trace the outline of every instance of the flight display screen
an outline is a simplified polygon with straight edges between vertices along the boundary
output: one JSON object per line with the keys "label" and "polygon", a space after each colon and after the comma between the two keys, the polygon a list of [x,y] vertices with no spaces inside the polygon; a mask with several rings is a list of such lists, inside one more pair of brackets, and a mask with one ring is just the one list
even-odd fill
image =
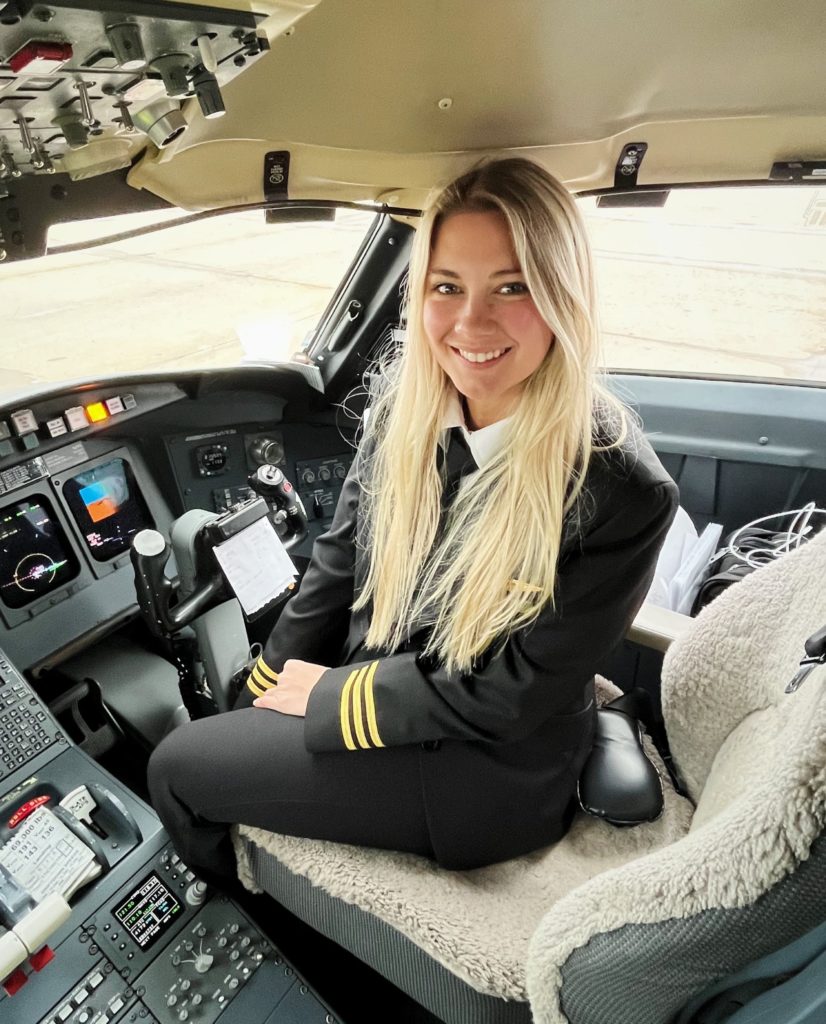
{"label": "flight display screen", "polygon": [[112,915],[128,932],[132,938],[142,950],[148,950],[170,928],[182,911],[182,904],[167,888],[157,874],[153,873],[134,889],[122,903],[111,911]]}
{"label": "flight display screen", "polygon": [[65,481],[63,485],[64,497],[94,559],[100,562],[107,561],[129,549],[133,535],[143,529],[154,525],[145,501],[137,485],[131,467],[124,459],[116,458]]}
{"label": "flight display screen", "polygon": [[47,500],[36,495],[0,508],[0,599],[9,608],[18,609],[59,588],[79,574],[79,562],[71,550],[68,541]]}

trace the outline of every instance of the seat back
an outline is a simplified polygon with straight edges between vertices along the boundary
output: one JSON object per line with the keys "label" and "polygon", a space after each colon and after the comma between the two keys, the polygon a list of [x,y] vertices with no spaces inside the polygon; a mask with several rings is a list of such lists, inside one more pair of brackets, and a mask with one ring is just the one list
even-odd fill
{"label": "seat back", "polygon": [[773,714],[785,718],[794,703],[784,692],[802,657],[804,640],[826,624],[826,530],[810,542],[757,571],[723,593],[700,613],[692,627],[672,645],[665,657],[662,674],[662,707],[671,751],[695,803],[700,798],[718,752],[731,733],[751,715],[764,713],[765,720],[777,722]]}
{"label": "seat back", "polygon": [[528,988],[536,1024],[667,1024],[699,990],[802,935],[826,918],[826,665],[816,668],[795,694],[784,693],[803,653],[804,640],[826,622],[826,533],[737,584],[705,609],[667,656],[663,673],[664,714],[674,757],[697,807],[689,834],[671,845],[591,880],[554,906],[542,921],[532,941],[528,961]]}

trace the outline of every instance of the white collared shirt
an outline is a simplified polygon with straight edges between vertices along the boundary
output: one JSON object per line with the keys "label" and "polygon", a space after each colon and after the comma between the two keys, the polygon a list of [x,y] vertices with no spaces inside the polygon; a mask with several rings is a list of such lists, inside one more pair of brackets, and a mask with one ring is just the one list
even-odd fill
{"label": "white collared shirt", "polygon": [[[502,449],[513,417],[509,417],[472,432],[467,428],[462,405],[457,392],[454,391],[448,403],[442,426],[445,432],[454,426],[460,428],[478,468],[484,468]],[[441,443],[445,448],[447,444],[447,434],[443,433]]]}

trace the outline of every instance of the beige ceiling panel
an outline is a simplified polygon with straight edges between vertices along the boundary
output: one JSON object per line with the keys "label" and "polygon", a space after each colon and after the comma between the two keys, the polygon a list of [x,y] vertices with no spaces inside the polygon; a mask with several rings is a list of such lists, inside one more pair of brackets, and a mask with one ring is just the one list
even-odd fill
{"label": "beige ceiling panel", "polygon": [[[420,207],[434,183],[445,182],[486,155],[523,155],[540,161],[576,191],[612,187],[616,160],[625,143],[645,141],[649,144],[639,181],[639,185],[766,179],[775,160],[826,159],[826,114],[816,118],[751,118],[639,126],[614,138],[566,146],[517,148],[466,153],[406,154],[354,151],[297,144],[284,140],[231,140],[206,142],[177,153],[173,159],[145,159],[130,172],[129,181],[136,188],[145,188],[184,208],[198,210],[263,201],[264,154],[270,150],[291,151],[290,198],[382,202],[394,207]],[[810,139],[823,139],[820,149],[812,150]]]}
{"label": "beige ceiling panel", "polygon": [[[227,116],[206,122],[192,103],[188,106],[189,130],[160,156],[151,151],[129,180],[194,208],[262,200],[263,153],[284,148],[292,153],[290,193],[294,197],[373,199],[392,190],[402,204],[420,202],[427,188],[485,153],[529,150],[576,188],[609,187],[620,148],[627,141],[648,141],[650,148],[643,165],[641,181],[765,177],[774,159],[826,155],[812,150],[815,129],[826,112],[826,78],[822,74],[822,41],[826,34],[826,4],[821,0],[799,0],[785,9],[767,0],[692,3],[634,0],[613,4],[597,0],[330,0],[307,3],[281,4],[281,15],[266,23],[272,51],[225,88]],[[291,6],[306,15],[285,28]]]}

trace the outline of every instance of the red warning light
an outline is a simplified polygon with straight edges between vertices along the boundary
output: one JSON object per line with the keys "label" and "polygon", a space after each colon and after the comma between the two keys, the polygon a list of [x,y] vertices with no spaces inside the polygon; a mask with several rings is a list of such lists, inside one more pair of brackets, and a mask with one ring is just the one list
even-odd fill
{"label": "red warning light", "polygon": [[40,40],[30,40],[8,59],[9,68],[16,74],[22,72],[33,74],[48,74],[59,69],[72,58],[73,53],[72,46],[66,42],[60,42]]}

